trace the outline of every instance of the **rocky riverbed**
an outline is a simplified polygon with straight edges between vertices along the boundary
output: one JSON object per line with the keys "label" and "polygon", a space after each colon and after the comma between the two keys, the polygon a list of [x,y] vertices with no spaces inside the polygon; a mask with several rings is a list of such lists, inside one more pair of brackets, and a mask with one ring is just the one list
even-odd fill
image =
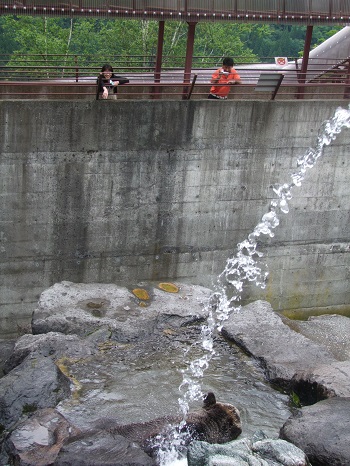
{"label": "rocky riverbed", "polygon": [[[106,431],[93,431],[96,421],[109,418],[115,423],[145,422],[156,417],[173,414],[178,410],[177,391],[189,357],[201,352],[199,344],[201,327],[208,317],[205,304],[211,292],[207,288],[178,284],[173,287],[142,283],[134,290],[114,285],[92,284],[88,285],[63,282],[53,286],[42,294],[32,320],[32,334],[24,335],[15,342],[5,342],[2,346],[4,374],[0,381],[0,422],[2,429],[0,464],[78,464],[100,465],[157,464],[142,449],[120,436],[116,438]],[[220,334],[214,336],[216,351],[208,370],[213,377],[203,380],[206,389],[213,390],[221,401],[238,405],[241,412],[243,431],[240,438],[217,448],[203,442],[193,442],[188,452],[188,465],[207,464],[211,456],[230,457],[233,465],[240,464],[244,450],[246,456],[270,464],[307,464],[305,453],[313,465],[348,465],[350,461],[349,437],[350,379],[349,355],[350,351],[348,318],[334,315],[312,318],[305,322],[292,321],[276,314],[268,303],[258,301],[230,314]],[[255,410],[265,409],[266,428],[248,417]],[[234,392],[243,385],[252,398],[237,397]],[[254,376],[254,384],[244,375],[248,365]],[[300,407],[290,409],[289,394]],[[273,429],[269,423],[273,417],[276,423]],[[265,404],[258,404],[261,394]]]}

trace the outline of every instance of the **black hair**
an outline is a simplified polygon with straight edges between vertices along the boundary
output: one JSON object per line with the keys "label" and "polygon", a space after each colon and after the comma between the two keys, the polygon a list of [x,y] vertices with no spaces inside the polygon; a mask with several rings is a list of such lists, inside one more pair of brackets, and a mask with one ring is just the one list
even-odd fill
{"label": "black hair", "polygon": [[109,71],[113,73],[113,69],[111,65],[107,64],[103,65],[103,66],[101,70],[101,72]]}
{"label": "black hair", "polygon": [[230,57],[225,57],[223,60],[223,65],[226,66],[233,66],[234,64],[234,60]]}

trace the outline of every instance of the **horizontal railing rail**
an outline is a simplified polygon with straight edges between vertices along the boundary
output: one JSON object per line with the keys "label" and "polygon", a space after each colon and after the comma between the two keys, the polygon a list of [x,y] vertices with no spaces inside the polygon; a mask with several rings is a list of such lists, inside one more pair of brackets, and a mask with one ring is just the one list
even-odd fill
{"label": "horizontal railing rail", "polygon": [[[120,56],[109,57],[68,55],[49,55],[42,57],[38,55],[20,55],[16,56],[0,55],[0,98],[71,98],[75,95],[79,98],[89,98],[96,94],[96,83],[101,67],[101,63],[109,62],[113,65],[116,74],[129,78],[129,84],[120,86],[119,91],[120,98],[140,97],[145,98],[163,98],[179,96],[186,97],[186,89],[191,85],[192,98],[203,98],[208,93],[212,74],[221,62],[222,57],[211,57],[213,61],[200,66],[203,57],[194,57],[191,72],[185,74],[183,66],[174,66],[185,57],[176,57],[169,66],[162,65],[162,70],[156,70],[154,65],[144,63],[145,56],[124,57]],[[275,98],[310,98],[314,99],[341,98],[348,98],[350,83],[350,61],[348,57],[337,59],[324,57],[309,60],[307,70],[302,73],[300,60],[287,58],[287,66],[282,67],[276,66],[274,58],[268,57],[258,63],[243,63],[243,58],[237,57],[235,67],[241,78],[242,84],[234,87],[228,98],[240,99],[269,98],[268,94],[253,92],[261,74],[268,73],[283,73],[283,81]]]}
{"label": "horizontal railing rail", "polygon": [[[0,54],[0,81],[4,79],[10,79],[14,80],[25,76],[27,80],[35,80],[41,77],[44,79],[51,78],[68,78],[73,76],[77,81],[89,76],[98,74],[103,64],[110,63],[117,73],[127,73],[156,72],[156,57],[139,55],[131,56],[111,55],[113,56],[89,55],[59,54],[49,54],[45,55],[31,54],[16,54],[12,55]],[[192,62],[192,69],[213,69],[217,68],[221,65],[223,56],[194,56]],[[164,56],[162,59],[162,72],[183,69],[186,58],[182,56]],[[235,57],[235,66],[244,65],[249,61],[249,64],[274,64],[274,57],[263,57],[258,60],[249,60],[245,57]],[[292,57],[288,60],[295,60]]]}
{"label": "horizontal railing rail", "polygon": [[[0,84],[0,99],[83,99],[92,100],[96,98],[96,83],[88,82],[83,83],[42,81],[28,83],[7,81]],[[192,87],[193,82],[175,82],[161,83],[143,82],[124,84],[118,88],[118,99],[124,100],[133,99],[196,99],[206,99],[209,93],[210,84],[201,82],[197,80]],[[291,84],[281,83],[275,100],[292,99],[308,99],[312,100],[341,99],[350,99],[350,86],[343,83],[332,83],[328,85],[318,82],[314,83],[297,83]],[[272,94],[268,92],[260,92],[256,90],[256,84],[247,84],[233,85],[228,98],[236,100],[250,100],[271,99]],[[191,89],[191,95],[188,94]]]}

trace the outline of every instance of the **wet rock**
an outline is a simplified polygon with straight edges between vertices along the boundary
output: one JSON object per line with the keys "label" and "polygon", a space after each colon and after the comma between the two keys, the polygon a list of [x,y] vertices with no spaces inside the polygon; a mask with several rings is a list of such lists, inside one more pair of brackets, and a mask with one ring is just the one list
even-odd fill
{"label": "wet rock", "polygon": [[323,466],[348,466],[350,463],[350,443],[349,439],[350,423],[350,398],[346,398],[334,397],[317,403],[311,406],[304,407],[286,422],[281,429],[280,437],[294,444],[303,450],[307,455],[312,465]]}
{"label": "wet rock", "polygon": [[223,445],[213,444],[195,441],[190,445],[187,454],[188,466],[209,466],[213,465],[234,466],[243,466],[247,465],[258,466],[307,466],[310,464],[307,457],[303,451],[287,441],[278,439],[268,439],[262,432],[258,432],[251,438],[246,438],[232,441]]}
{"label": "wet rock", "polygon": [[284,323],[280,316],[273,311],[269,303],[261,301],[257,301],[246,306],[242,310],[234,312],[230,315],[230,319],[223,328],[222,333],[228,340],[233,341],[260,362],[269,380],[283,387],[296,392],[305,402],[310,403],[332,396],[350,396],[350,365],[348,361],[341,362],[337,361],[331,352],[324,346],[294,331]]}
{"label": "wet rock", "polygon": [[59,413],[54,409],[48,408],[40,410],[31,418],[24,421],[16,426],[16,430],[9,435],[5,442],[5,450],[9,458],[16,459],[16,464],[29,466],[31,465],[36,466],[53,464],[64,443],[67,443],[71,437],[78,435],[81,432],[72,425]]}
{"label": "wet rock", "polygon": [[[282,427],[281,437],[295,444],[307,454],[312,464],[319,465],[350,465],[349,432],[350,360],[338,360],[337,357],[344,359],[338,353],[341,336],[337,337],[332,345],[330,339],[324,340],[321,336],[330,325],[330,319],[318,319],[316,325],[309,326],[299,323],[286,325],[278,315],[274,313],[268,303],[258,301],[243,308],[241,312],[231,316],[230,321],[223,330],[225,337],[236,343],[261,362],[269,379],[276,383],[297,393],[303,404],[312,404],[312,406],[305,406]],[[294,331],[290,327],[301,329],[309,338]],[[339,325],[339,319],[332,319],[332,327]],[[312,334],[311,328],[318,329]]]}
{"label": "wet rock", "polygon": [[56,332],[49,332],[46,334],[34,335],[28,334],[23,336],[18,339],[10,355],[4,365],[4,372],[7,373],[17,366],[29,355],[34,352],[38,355],[45,357],[51,357],[54,362],[63,357],[76,358],[87,357],[97,352],[97,346],[88,341],[84,341],[76,335],[66,335]]}
{"label": "wet rock", "polygon": [[56,406],[59,402],[70,394],[70,381],[58,368],[51,358],[33,354],[0,380],[0,425],[7,429],[14,425],[22,416],[36,411],[37,409]]}
{"label": "wet rock", "polygon": [[[47,333],[51,331],[67,334],[76,334],[84,337],[104,327],[109,330],[113,339],[122,342],[127,342],[146,337],[171,325],[188,325],[199,320],[203,320],[203,304],[207,299],[210,293],[208,289],[198,286],[182,285],[178,293],[168,293],[154,286],[149,291],[149,300],[141,300],[126,288],[111,284],[75,284],[68,281],[56,284],[43,292],[32,318],[32,334]],[[187,306],[190,298],[192,306]]]}
{"label": "wet rock", "polygon": [[[59,413],[57,409],[47,409],[39,411],[26,421],[21,422],[5,441],[5,449],[10,461],[17,460],[18,464],[38,466],[53,465],[79,465],[100,466],[104,465],[123,466],[150,465],[156,462],[150,458],[157,455],[157,444],[154,440],[173,432],[171,424],[178,429],[182,417],[173,418],[167,417],[155,419],[147,422],[124,425],[118,425],[114,419],[104,419],[84,430],[79,429],[70,421]],[[211,442],[224,442],[237,437],[241,432],[241,427],[238,410],[230,404],[217,402],[214,395],[210,392],[204,400],[202,409],[188,414],[186,425],[180,429],[184,434],[183,441],[188,443],[194,437]]]}
{"label": "wet rock", "polygon": [[87,435],[80,439],[73,439],[64,446],[53,464],[55,466],[93,466],[150,466],[156,464],[141,448],[119,435],[113,435],[105,431],[89,435]]}
{"label": "wet rock", "polygon": [[331,364],[320,364],[312,369],[296,374],[292,380],[291,385],[298,394],[299,392],[303,404],[311,404],[319,400],[334,396],[345,397],[350,396],[350,361],[336,361]]}

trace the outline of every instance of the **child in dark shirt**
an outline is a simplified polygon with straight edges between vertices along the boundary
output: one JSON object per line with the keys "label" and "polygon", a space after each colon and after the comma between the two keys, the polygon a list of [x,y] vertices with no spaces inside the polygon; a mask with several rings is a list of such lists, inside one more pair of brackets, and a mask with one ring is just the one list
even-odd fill
{"label": "child in dark shirt", "polygon": [[129,79],[114,75],[113,69],[111,65],[105,64],[102,68],[99,76],[97,80],[97,98],[102,97],[102,99],[107,99],[111,94],[116,100],[117,94],[117,86],[121,84],[129,83]]}

